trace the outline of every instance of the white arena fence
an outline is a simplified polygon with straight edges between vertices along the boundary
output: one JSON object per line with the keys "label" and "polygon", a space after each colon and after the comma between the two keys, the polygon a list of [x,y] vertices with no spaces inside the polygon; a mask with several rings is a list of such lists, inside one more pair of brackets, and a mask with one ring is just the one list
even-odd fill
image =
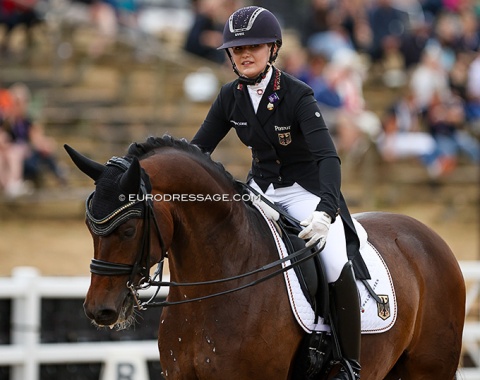
{"label": "white arena fence", "polygon": [[[0,278],[0,299],[11,299],[11,315],[10,344],[0,344],[0,367],[10,367],[10,380],[40,380],[40,366],[51,364],[84,363],[103,363],[99,380],[145,380],[149,379],[147,361],[159,361],[157,340],[106,342],[42,343],[40,338],[41,312],[41,299],[84,299],[90,281],[89,277],[41,277],[36,268],[26,267],[14,268],[11,277]],[[464,357],[469,359],[459,371],[459,379],[468,380],[480,380],[480,261],[462,261],[460,263],[467,286],[467,296],[466,305],[467,315],[463,339]],[[149,297],[154,294],[155,288],[143,292],[142,296]],[[164,287],[157,296],[165,299],[168,290]],[[6,316],[0,315],[0,320]]]}

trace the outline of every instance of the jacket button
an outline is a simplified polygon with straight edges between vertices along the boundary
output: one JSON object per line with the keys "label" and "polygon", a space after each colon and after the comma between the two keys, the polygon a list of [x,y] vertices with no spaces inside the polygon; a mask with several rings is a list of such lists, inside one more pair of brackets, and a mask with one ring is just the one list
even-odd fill
{"label": "jacket button", "polygon": [[279,160],[274,161],[278,164],[282,163],[279,161],[281,160]]}
{"label": "jacket button", "polygon": [[280,175],[278,178],[279,183],[280,182],[282,181],[282,177]]}
{"label": "jacket button", "polygon": [[261,162],[260,161],[258,157],[257,158],[256,156],[254,160],[255,160],[255,162],[259,163],[257,162]]}

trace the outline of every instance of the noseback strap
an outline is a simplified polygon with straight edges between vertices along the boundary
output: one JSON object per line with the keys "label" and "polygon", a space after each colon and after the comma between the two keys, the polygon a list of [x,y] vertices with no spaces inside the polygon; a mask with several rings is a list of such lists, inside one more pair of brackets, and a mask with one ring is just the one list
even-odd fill
{"label": "noseback strap", "polygon": [[126,275],[131,274],[133,269],[133,265],[117,263],[113,263],[101,260],[93,259],[91,260],[90,269],[91,273],[94,274],[107,276]]}

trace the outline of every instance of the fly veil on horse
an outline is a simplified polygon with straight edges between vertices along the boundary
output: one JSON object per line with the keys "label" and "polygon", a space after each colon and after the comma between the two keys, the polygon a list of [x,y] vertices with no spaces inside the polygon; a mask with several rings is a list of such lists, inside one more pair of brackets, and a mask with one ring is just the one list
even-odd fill
{"label": "fly veil on horse", "polygon": [[[165,136],[161,138],[150,138],[144,143],[131,145],[127,157],[114,157],[105,165],[92,161],[66,145],[68,152],[79,169],[95,181],[96,188],[87,200],[87,225],[94,240],[94,258],[91,264],[91,283],[84,304],[86,314],[96,325],[123,327],[131,323],[134,306],[138,301],[136,291],[150,282],[149,269],[167,255],[171,281],[177,285],[203,283],[198,286],[171,286],[166,302],[175,305],[163,308],[159,330],[160,362],[167,379],[293,379],[295,359],[305,333],[292,313],[283,275],[260,281],[265,274],[255,270],[278,260],[278,251],[269,227],[257,209],[235,196],[242,190],[225,170],[198,149],[184,141]],[[390,272],[398,307],[395,324],[383,333],[362,335],[361,359],[363,378],[372,380],[389,379],[454,379],[460,356],[464,318],[465,286],[457,261],[446,243],[431,229],[410,217],[389,213],[362,213],[354,216],[366,229],[371,243],[380,253]],[[240,274],[254,272],[247,279]],[[215,280],[233,278],[227,283]],[[233,292],[228,291],[240,287],[244,289]],[[246,286],[253,281],[255,286]]]}

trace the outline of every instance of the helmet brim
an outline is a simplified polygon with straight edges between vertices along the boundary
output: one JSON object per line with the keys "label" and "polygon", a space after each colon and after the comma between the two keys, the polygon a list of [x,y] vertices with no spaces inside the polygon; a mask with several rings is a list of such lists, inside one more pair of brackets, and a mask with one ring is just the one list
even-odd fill
{"label": "helmet brim", "polygon": [[273,43],[277,42],[277,39],[267,39],[263,37],[264,38],[252,38],[236,39],[233,41],[229,41],[223,44],[219,47],[216,49],[219,50],[241,46],[255,45]]}

